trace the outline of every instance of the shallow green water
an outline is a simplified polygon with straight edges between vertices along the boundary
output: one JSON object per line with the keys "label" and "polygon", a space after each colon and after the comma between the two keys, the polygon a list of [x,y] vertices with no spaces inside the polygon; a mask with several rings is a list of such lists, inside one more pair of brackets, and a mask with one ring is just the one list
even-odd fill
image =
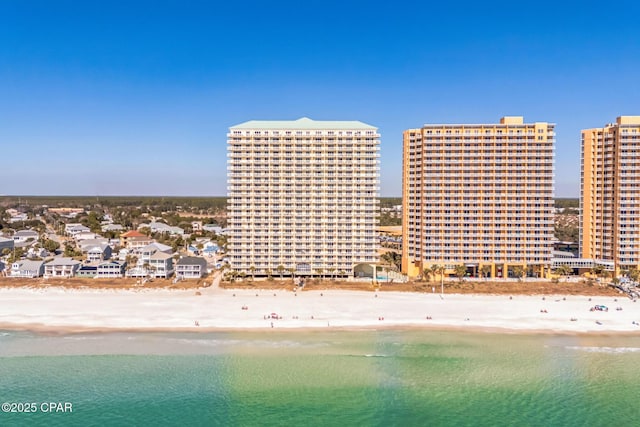
{"label": "shallow green water", "polygon": [[73,413],[9,413],[0,413],[0,425],[106,426],[117,425],[192,425],[453,426],[577,426],[638,425],[640,386],[640,337],[581,337],[544,335],[476,334],[424,331],[325,332],[173,334],[88,334],[64,336],[47,336],[24,333],[0,333],[0,402],[72,402]]}

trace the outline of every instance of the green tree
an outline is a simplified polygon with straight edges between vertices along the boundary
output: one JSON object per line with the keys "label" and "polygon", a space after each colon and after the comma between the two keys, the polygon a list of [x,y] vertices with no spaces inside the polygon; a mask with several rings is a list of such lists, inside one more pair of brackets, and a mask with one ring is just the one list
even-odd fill
{"label": "green tree", "polygon": [[11,252],[9,258],[7,259],[7,263],[10,264],[20,260],[25,254],[25,250],[22,248],[14,248]]}
{"label": "green tree", "polygon": [[394,251],[386,251],[381,257],[382,260],[393,267],[398,270],[401,269],[402,262],[402,258],[400,254]]}
{"label": "green tree", "polygon": [[484,278],[487,278],[491,273],[491,266],[489,265],[483,265],[480,270],[481,273]]}
{"label": "green tree", "polygon": [[561,276],[568,276],[573,270],[572,268],[566,265],[560,265],[559,267],[554,270],[554,273]]}
{"label": "green tree", "polygon": [[464,276],[465,278],[467,271],[466,266],[459,264],[454,267],[454,273],[458,278],[461,281]]}
{"label": "green tree", "polygon": [[252,282],[255,278],[255,275],[256,267],[252,265],[249,268],[252,280]]}
{"label": "green tree", "polygon": [[432,280],[430,280],[432,276],[434,273],[433,269],[431,267],[427,267],[423,269],[422,273],[423,277],[426,282],[430,282]]}
{"label": "green tree", "polygon": [[515,277],[519,278],[520,280],[523,278],[524,272],[525,271],[523,267],[518,265],[519,266],[514,266],[512,269],[512,271]]}
{"label": "green tree", "polygon": [[276,269],[280,276],[281,281],[283,278],[283,273],[285,272],[285,268],[284,265],[280,264],[281,265],[278,265]]}
{"label": "green tree", "polygon": [[292,282],[295,282],[295,278],[296,268],[292,267],[293,268],[288,268],[287,270],[290,274],[292,278]]}
{"label": "green tree", "polygon": [[441,280],[441,294],[445,293],[444,292],[444,276],[446,269],[444,265],[435,264],[430,267],[435,275],[439,275]]}
{"label": "green tree", "polygon": [[60,248],[60,244],[59,243],[55,241],[50,239],[46,239],[42,244],[42,247],[46,250],[52,253],[53,253]]}

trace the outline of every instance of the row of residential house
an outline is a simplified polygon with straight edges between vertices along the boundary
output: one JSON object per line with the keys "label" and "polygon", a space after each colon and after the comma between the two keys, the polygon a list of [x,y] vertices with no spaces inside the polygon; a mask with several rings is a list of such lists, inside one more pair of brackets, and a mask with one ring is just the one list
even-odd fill
{"label": "row of residential house", "polygon": [[[57,258],[47,262],[39,260],[21,260],[13,263],[7,273],[9,277],[29,278],[46,277],[44,278],[59,277],[110,278],[135,277],[142,277],[169,278],[175,274],[178,279],[189,279],[205,277],[207,271],[207,264],[205,258],[195,257],[183,257],[178,260],[174,268],[172,255],[167,254],[155,253],[148,258],[148,263],[143,266],[136,265],[134,268],[127,270],[127,261],[109,260],[93,264],[84,264],[80,261],[69,258]],[[5,266],[0,263],[0,272]]]}
{"label": "row of residential house", "polygon": [[[139,277],[168,278],[175,276],[180,279],[203,277],[207,272],[207,261],[203,258],[192,256],[182,257],[175,262],[172,247],[157,242],[153,239],[137,230],[123,232],[118,239],[109,239],[93,232],[87,227],[79,223],[66,223],[64,229],[65,234],[74,240],[76,246],[84,256],[83,262],[69,258],[55,258],[47,263],[32,258],[45,258],[49,256],[49,252],[32,245],[40,239],[38,233],[31,230],[18,231],[9,238],[0,236],[0,251],[5,248],[24,247],[30,246],[26,260],[17,260],[9,266],[0,265],[0,271],[3,275],[13,277],[83,277],[92,278]],[[220,251],[218,245],[206,239],[200,241],[197,246],[189,246],[188,253],[192,255],[213,255]],[[167,233],[184,236],[184,230],[178,227],[172,227],[159,221],[141,225],[149,228],[153,232]],[[219,233],[225,232],[220,227],[210,224],[204,225],[200,222],[195,222],[193,227]],[[123,227],[118,224],[113,224],[110,218],[102,224],[103,231],[122,231]],[[118,252],[113,251],[120,248]]]}

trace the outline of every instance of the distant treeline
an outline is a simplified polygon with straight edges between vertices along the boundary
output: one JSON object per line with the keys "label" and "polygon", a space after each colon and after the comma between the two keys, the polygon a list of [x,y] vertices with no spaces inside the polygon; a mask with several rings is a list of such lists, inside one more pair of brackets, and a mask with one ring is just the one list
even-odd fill
{"label": "distant treeline", "polygon": [[[165,197],[121,196],[0,196],[0,206],[8,207],[27,206],[38,206],[45,205],[51,207],[81,207],[90,208],[94,206],[99,206],[107,208],[120,206],[127,207],[151,207],[165,211],[183,210],[187,211],[195,209],[202,210],[222,210],[226,208],[227,197],[177,197],[171,196]],[[554,207],[561,208],[579,208],[579,198],[556,198]],[[402,205],[402,197],[380,197],[380,208],[389,208],[395,205]]]}
{"label": "distant treeline", "polygon": [[555,207],[558,208],[579,208],[579,199],[577,198],[556,198],[555,201]]}
{"label": "distant treeline", "polygon": [[119,207],[146,207],[168,211],[184,210],[189,211],[194,209],[201,210],[222,210],[226,208],[227,197],[172,197],[120,196],[1,196],[0,201],[0,206],[38,206],[45,205],[49,207],[66,207],[73,208],[77,207],[88,208],[99,206],[104,208]]}

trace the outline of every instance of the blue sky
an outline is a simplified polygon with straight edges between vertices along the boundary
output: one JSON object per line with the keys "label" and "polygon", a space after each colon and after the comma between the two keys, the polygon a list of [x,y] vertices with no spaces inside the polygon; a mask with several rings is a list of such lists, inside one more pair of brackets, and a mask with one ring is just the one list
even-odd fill
{"label": "blue sky", "polygon": [[379,127],[382,137],[381,160],[381,195],[401,195],[402,130],[428,123],[496,122],[504,115],[524,115],[526,122],[547,121],[557,123],[556,196],[579,196],[579,129],[601,126],[621,115],[640,115],[640,33],[638,1],[591,4],[583,2],[442,2],[308,1],[302,2],[116,1],[111,2],[0,0],[0,194],[137,195],[226,195],[226,134],[228,127],[252,119],[295,119],[304,116],[319,120],[360,120]]}

